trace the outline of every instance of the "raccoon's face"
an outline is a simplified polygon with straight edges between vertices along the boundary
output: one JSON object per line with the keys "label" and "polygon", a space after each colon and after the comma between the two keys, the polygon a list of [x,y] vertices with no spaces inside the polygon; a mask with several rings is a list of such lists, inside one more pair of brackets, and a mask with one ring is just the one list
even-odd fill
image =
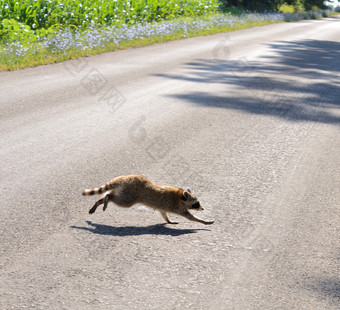
{"label": "raccoon's face", "polygon": [[188,189],[183,192],[182,200],[188,209],[198,210],[199,211],[204,210],[200,204],[200,203],[196,197],[191,193],[190,189]]}

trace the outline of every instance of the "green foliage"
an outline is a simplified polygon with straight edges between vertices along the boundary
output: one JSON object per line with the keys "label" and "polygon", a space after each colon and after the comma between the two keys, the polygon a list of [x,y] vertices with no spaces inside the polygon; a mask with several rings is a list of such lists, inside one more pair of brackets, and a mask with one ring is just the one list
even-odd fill
{"label": "green foliage", "polygon": [[285,11],[291,13],[293,7],[295,11],[292,13],[297,13],[302,12],[306,10],[325,9],[324,0],[221,0],[221,2],[225,3],[225,6],[235,6],[243,8],[247,10],[258,11],[276,11],[278,8],[281,12]]}
{"label": "green foliage", "polygon": [[286,14],[291,14],[295,12],[295,9],[293,5],[288,5],[290,4],[283,3],[283,4],[279,6],[278,11],[279,9],[279,12]]}
{"label": "green foliage", "polygon": [[294,4],[294,8],[296,13],[300,13],[305,11],[305,9],[304,5],[303,0],[296,0]]}
{"label": "green foliage", "polygon": [[231,13],[230,14],[235,16],[239,16],[246,13],[246,11],[241,7],[231,6],[229,7],[223,8],[223,11],[227,13]]}
{"label": "green foliage", "polygon": [[241,7],[247,10],[255,11],[259,12],[268,11],[274,11],[276,10],[278,5],[282,3],[282,1],[280,0],[221,0],[225,2],[226,2],[227,6],[234,6]]}
{"label": "green foliage", "polygon": [[323,0],[301,0],[303,3],[305,9],[308,10],[325,9],[326,7]]}
{"label": "green foliage", "polygon": [[295,0],[293,4],[289,4],[285,2],[278,7],[278,11],[285,14],[301,13],[305,11],[304,6],[301,0],[297,0],[296,2]]}
{"label": "green foliage", "polygon": [[13,19],[30,26],[32,30],[44,28],[47,29],[52,26],[58,24],[65,26],[73,25],[79,28],[86,28],[92,25],[110,25],[133,24],[137,22],[149,22],[162,20],[182,16],[197,16],[212,12],[216,12],[219,6],[219,0],[60,0],[25,0],[21,1],[11,0],[0,0],[0,21],[3,19]]}
{"label": "green foliage", "polygon": [[0,24],[0,35],[3,41],[12,42],[18,41],[24,44],[31,42],[36,42],[37,38],[34,32],[29,26],[19,22],[13,19],[3,19]]}

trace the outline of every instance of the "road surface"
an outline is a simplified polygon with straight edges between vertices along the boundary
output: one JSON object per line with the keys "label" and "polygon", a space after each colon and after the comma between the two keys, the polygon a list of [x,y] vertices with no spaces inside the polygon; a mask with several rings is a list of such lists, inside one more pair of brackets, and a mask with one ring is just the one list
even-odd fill
{"label": "road surface", "polygon": [[[340,301],[340,62],[340,16],[322,19],[279,24],[205,37],[195,38],[110,53],[53,65],[0,74],[0,106],[1,212],[0,309],[306,309],[339,309]],[[173,215],[171,219],[179,221],[178,225],[165,225],[159,213],[141,206],[125,209],[110,204],[105,213],[100,209],[93,215],[87,214],[96,198],[80,196],[82,189],[101,185],[117,175],[141,173],[158,183],[190,188],[198,196],[205,210],[196,215],[216,222],[208,227]]]}

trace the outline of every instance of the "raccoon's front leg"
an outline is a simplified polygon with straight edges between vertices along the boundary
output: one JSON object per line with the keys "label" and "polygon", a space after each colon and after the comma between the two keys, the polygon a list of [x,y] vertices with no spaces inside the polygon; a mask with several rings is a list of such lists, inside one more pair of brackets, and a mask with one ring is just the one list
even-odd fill
{"label": "raccoon's front leg", "polygon": [[95,205],[89,210],[89,214],[93,214],[96,210],[98,206],[104,203],[104,198],[100,199],[95,203]]}
{"label": "raccoon's front leg", "polygon": [[178,224],[178,222],[171,222],[168,217],[166,212],[162,211],[160,211],[161,214],[165,221],[170,224]]}
{"label": "raccoon's front leg", "polygon": [[188,211],[185,212],[180,214],[184,217],[192,221],[194,221],[202,223],[206,225],[209,225],[214,223],[214,221],[205,221],[198,218],[197,218]]}

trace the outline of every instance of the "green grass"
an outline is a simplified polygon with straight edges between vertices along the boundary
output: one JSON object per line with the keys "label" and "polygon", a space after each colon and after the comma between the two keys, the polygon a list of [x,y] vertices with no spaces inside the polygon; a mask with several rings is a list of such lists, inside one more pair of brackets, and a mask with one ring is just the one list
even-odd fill
{"label": "green grass", "polygon": [[208,35],[240,29],[264,25],[276,22],[282,22],[282,18],[274,18],[278,15],[271,15],[251,14],[240,17],[236,17],[229,14],[216,13],[197,17],[183,17],[168,21],[132,25],[119,28],[111,27],[95,27],[80,31],[71,31],[68,29],[55,33],[49,38],[40,40],[36,40],[32,43],[28,40],[22,45],[18,42],[3,46],[2,51],[0,46],[0,56],[2,54],[2,60],[0,66],[0,71],[18,69],[40,65],[53,63],[76,58],[132,47],[138,47],[156,43],[198,36]]}

